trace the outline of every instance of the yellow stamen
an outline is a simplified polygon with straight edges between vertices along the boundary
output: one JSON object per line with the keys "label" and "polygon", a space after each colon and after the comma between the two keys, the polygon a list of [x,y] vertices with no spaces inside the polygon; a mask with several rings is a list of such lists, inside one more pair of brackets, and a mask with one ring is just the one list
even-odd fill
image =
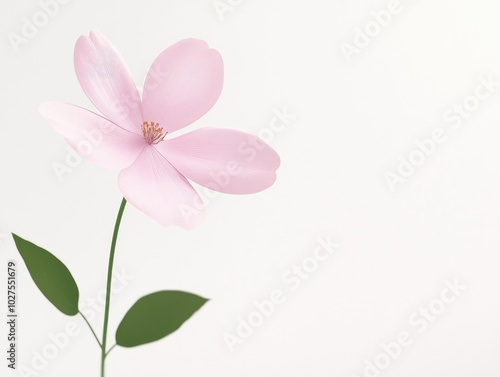
{"label": "yellow stamen", "polygon": [[162,141],[163,141],[168,132],[163,132],[163,128],[159,127],[158,123],[144,121],[141,127],[142,132],[145,139],[148,144],[157,144]]}

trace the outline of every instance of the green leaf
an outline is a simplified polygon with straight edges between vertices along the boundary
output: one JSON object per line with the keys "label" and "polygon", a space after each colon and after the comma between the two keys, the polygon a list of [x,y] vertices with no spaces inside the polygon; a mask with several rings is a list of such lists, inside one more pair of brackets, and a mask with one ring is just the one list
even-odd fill
{"label": "green leaf", "polygon": [[17,248],[26,265],[29,272],[34,282],[47,299],[58,309],[64,314],[72,316],[78,314],[78,309],[79,291],[76,282],[68,269],[62,262],[49,252],[26,240],[14,234],[12,234]]}
{"label": "green leaf", "polygon": [[137,301],[127,313],[118,327],[116,334],[116,343],[121,346],[126,347],[134,347],[156,341],[165,337],[175,331],[209,300],[190,293],[178,291],[161,291],[143,297]]}

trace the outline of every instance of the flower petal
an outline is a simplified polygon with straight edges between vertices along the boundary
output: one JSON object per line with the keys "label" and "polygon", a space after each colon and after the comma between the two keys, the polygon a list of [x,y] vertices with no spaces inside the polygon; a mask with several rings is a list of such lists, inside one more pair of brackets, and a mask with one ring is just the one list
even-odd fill
{"label": "flower petal", "polygon": [[169,160],[175,168],[189,179],[201,185],[220,192],[235,194],[248,194],[261,191],[269,187],[276,181],[276,171],[280,164],[280,159],[277,153],[263,141],[255,136],[236,130],[213,128],[203,128],[160,143],[155,146],[165,158]]}
{"label": "flower petal", "polygon": [[152,65],[145,82],[143,94],[143,117],[145,121],[153,121],[159,123],[162,128],[171,133],[194,122],[209,111],[219,98],[223,84],[223,62],[219,53],[215,50],[209,48],[206,42],[193,39],[185,39],[163,51]]}
{"label": "flower petal", "polygon": [[101,33],[93,31],[89,36],[81,36],[76,43],[74,54],[74,62],[76,74],[82,88],[91,101],[102,114],[113,122],[132,132],[140,134],[140,127],[142,123],[141,100],[136,86],[132,78],[129,70],[123,58],[116,49]]}
{"label": "flower petal", "polygon": [[204,218],[204,207],[203,202],[189,182],[153,147],[146,147],[131,166],[120,173],[119,178],[119,186],[125,198],[133,205],[164,226],[175,225],[188,229],[196,227]]}
{"label": "flower petal", "polygon": [[112,169],[121,169],[133,163],[140,151],[147,145],[142,137],[124,129],[104,118],[88,110],[66,103],[48,102],[41,105],[39,109],[40,113],[49,120],[58,132],[64,136],[69,145],[85,158],[101,166]]}

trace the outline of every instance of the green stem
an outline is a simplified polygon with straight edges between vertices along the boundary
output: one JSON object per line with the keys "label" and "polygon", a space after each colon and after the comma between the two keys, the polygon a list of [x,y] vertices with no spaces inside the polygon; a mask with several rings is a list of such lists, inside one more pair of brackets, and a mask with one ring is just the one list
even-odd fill
{"label": "green stem", "polygon": [[107,339],[107,335],[109,316],[111,293],[111,284],[113,267],[116,244],[121,221],[125,207],[127,202],[125,198],[123,198],[117,217],[114,230],[109,259],[107,279],[106,298],[103,331],[101,350],[101,377],[105,377],[105,360],[107,355],[106,351]]}
{"label": "green stem", "polygon": [[114,344],[106,353],[106,358],[112,350],[116,347],[116,344]]}
{"label": "green stem", "polygon": [[90,323],[84,315],[80,311],[78,312],[87,324],[95,338],[100,348],[101,347],[102,349],[102,345],[97,336],[93,328]]}

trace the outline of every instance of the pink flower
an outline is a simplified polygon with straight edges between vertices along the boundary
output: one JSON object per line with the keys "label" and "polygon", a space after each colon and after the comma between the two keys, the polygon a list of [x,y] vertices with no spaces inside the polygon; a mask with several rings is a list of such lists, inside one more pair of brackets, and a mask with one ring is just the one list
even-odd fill
{"label": "pink flower", "polygon": [[123,58],[109,41],[99,32],[91,32],[89,36],[81,36],[75,45],[74,61],[77,78],[87,96],[103,116],[71,104],[51,102],[41,104],[40,111],[65,138],[72,148],[91,161],[108,168],[121,170],[118,181],[119,187],[127,201],[166,227],[172,224],[188,229],[200,223],[204,213],[203,201],[187,179],[216,191],[233,194],[250,194],[266,189],[274,183],[280,160],[276,152],[257,137],[236,130],[217,128],[202,128],[175,138],[169,138],[173,133],[197,120],[210,110],[219,98],[223,84],[223,62],[219,52],[209,48],[206,42],[193,39],[183,40],[163,51],[154,62],[148,74],[141,98]]}

